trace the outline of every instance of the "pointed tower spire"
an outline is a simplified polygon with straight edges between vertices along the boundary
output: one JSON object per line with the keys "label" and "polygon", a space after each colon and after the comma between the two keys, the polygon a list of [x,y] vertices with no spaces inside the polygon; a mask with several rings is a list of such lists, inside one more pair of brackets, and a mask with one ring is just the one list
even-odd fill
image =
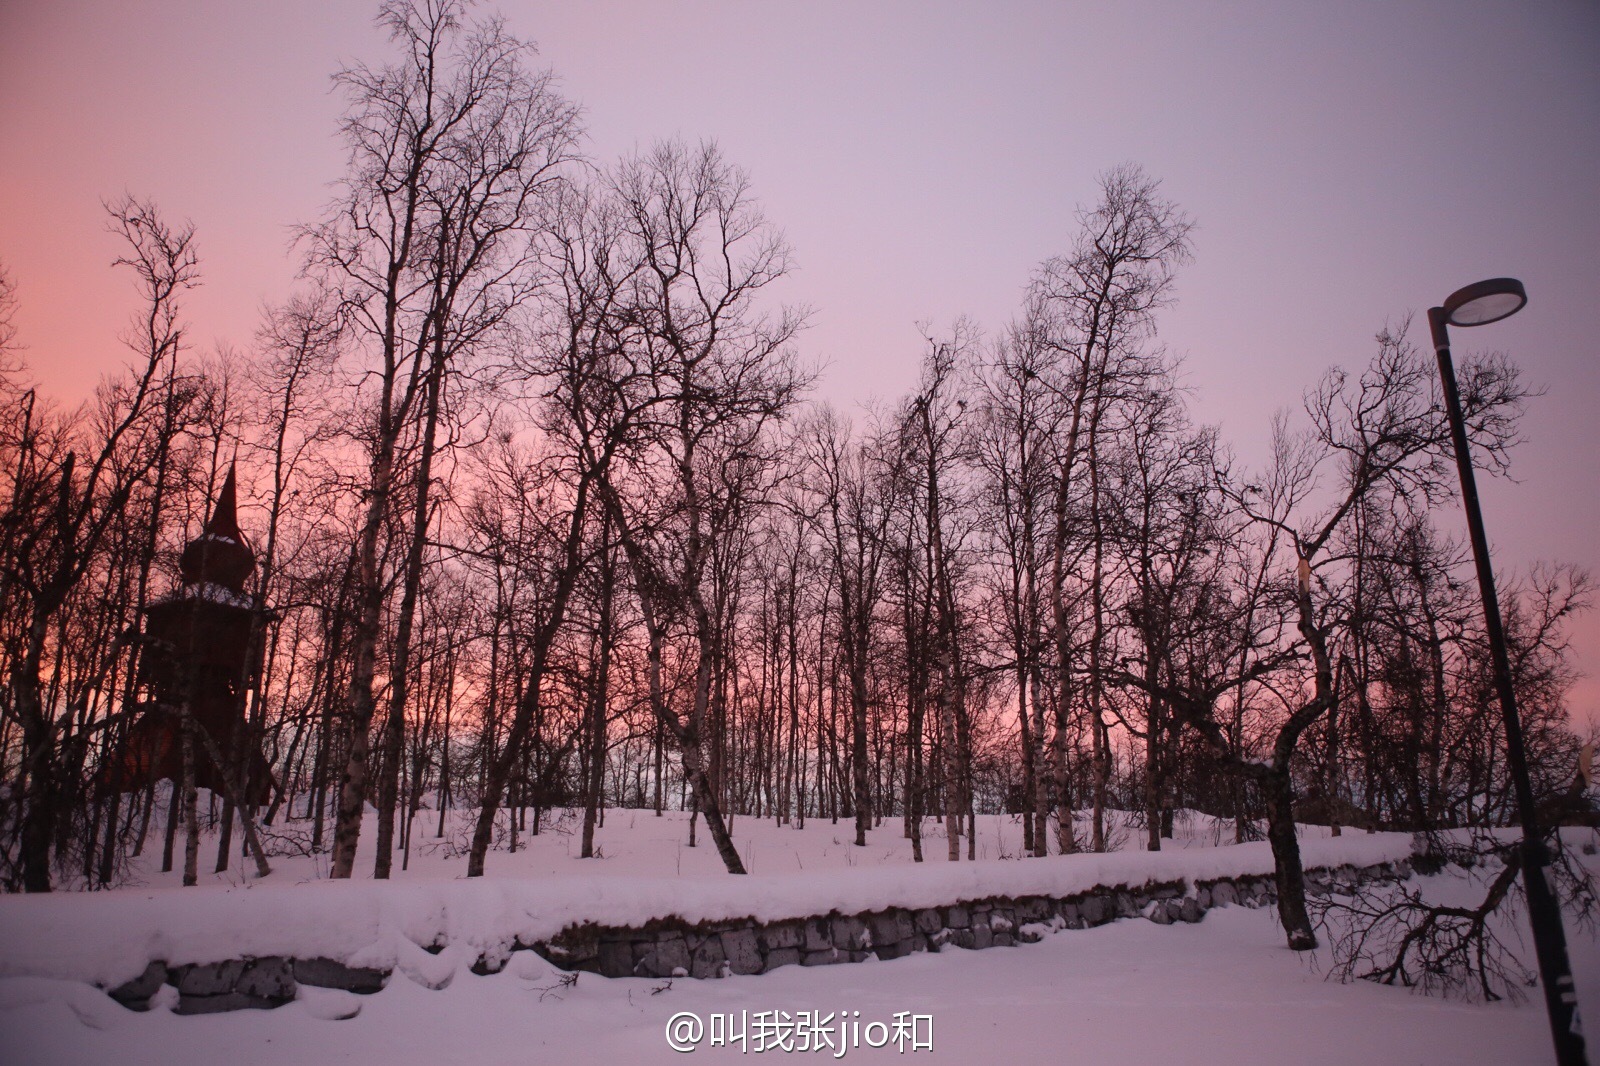
{"label": "pointed tower spire", "polygon": [[231,463],[222,487],[213,506],[211,516],[204,528],[204,533],[209,536],[227,538],[243,544],[243,536],[238,524],[236,509],[237,505],[236,472],[235,465]]}
{"label": "pointed tower spire", "polygon": [[211,515],[200,535],[187,545],[180,559],[180,574],[185,585],[217,585],[238,595],[242,593],[245,582],[256,569],[255,558],[239,527],[237,517],[237,492],[235,466],[231,465],[213,506]]}

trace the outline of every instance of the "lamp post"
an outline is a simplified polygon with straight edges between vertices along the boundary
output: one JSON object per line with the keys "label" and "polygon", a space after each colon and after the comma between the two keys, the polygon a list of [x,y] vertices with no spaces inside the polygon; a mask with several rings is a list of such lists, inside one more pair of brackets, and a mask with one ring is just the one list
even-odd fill
{"label": "lamp post", "polygon": [[1494,679],[1505,727],[1508,767],[1511,774],[1523,835],[1520,849],[1523,880],[1538,964],[1558,1062],[1563,1066],[1587,1066],[1585,1044],[1579,1023],[1575,989],[1557,900],[1546,875],[1547,855],[1537,819],[1501,617],[1449,345],[1447,325],[1474,326],[1496,322],[1518,312],[1527,302],[1526,290],[1517,279],[1497,277],[1459,289],[1428,314],[1453,441],[1494,670]]}

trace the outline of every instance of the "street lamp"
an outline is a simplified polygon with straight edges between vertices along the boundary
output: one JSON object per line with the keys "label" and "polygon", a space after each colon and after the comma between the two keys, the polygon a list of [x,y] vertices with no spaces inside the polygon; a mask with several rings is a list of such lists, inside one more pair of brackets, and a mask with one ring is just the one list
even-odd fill
{"label": "street lamp", "polygon": [[1522,828],[1521,865],[1536,954],[1558,1062],[1563,1066],[1586,1066],[1587,1060],[1577,1009],[1576,994],[1557,900],[1546,876],[1547,856],[1537,820],[1503,628],[1448,339],[1448,325],[1475,326],[1499,321],[1519,311],[1528,302],[1524,285],[1514,278],[1495,278],[1464,287],[1428,312],[1455,452],[1493,664],[1495,685],[1505,725],[1507,756]]}

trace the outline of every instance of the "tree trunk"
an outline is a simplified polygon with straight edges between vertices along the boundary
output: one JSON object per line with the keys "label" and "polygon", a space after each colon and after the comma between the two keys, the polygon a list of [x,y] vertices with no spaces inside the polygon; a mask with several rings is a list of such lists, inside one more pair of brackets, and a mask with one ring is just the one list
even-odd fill
{"label": "tree trunk", "polygon": [[424,548],[428,526],[432,476],[445,361],[440,324],[436,324],[434,349],[425,388],[426,415],[415,482],[415,495],[410,541],[405,562],[403,595],[397,617],[390,671],[389,708],[382,739],[375,850],[374,879],[387,879],[391,873],[394,848],[394,824],[399,795],[399,774],[404,745],[406,704],[409,693],[412,634],[422,578]]}
{"label": "tree trunk", "polygon": [[1298,951],[1314,949],[1318,944],[1307,911],[1303,870],[1293,816],[1293,788],[1288,769],[1276,769],[1261,780],[1268,811],[1268,836],[1275,862],[1278,893],[1277,909],[1290,949]]}
{"label": "tree trunk", "polygon": [[[850,675],[852,764],[852,778],[855,815],[855,846],[866,846],[866,835],[872,821],[872,807],[869,788],[867,664],[863,661],[862,646],[864,638],[854,617],[846,621],[855,631],[850,638],[850,647],[847,653],[847,666]],[[858,605],[855,612],[859,614],[864,608]]]}
{"label": "tree trunk", "polygon": [[602,522],[601,549],[601,580],[599,613],[596,625],[595,672],[592,682],[593,688],[588,705],[588,773],[585,785],[585,808],[580,857],[593,858],[593,842],[599,807],[603,798],[604,763],[607,746],[607,706],[610,661],[613,639],[614,562],[609,520],[605,518]]}
{"label": "tree trunk", "polygon": [[183,885],[188,887],[197,886],[199,835],[197,812],[197,792],[195,768],[194,723],[188,704],[179,707],[181,745],[183,810],[185,842]]}
{"label": "tree trunk", "polygon": [[[44,710],[40,673],[49,616],[55,608],[37,601],[30,622],[27,645],[20,664],[13,670],[12,683],[17,715],[22,727],[22,794],[24,805],[19,836],[19,856],[24,892],[51,892],[50,846],[56,834],[59,802],[53,744],[54,723]],[[69,455],[62,483],[62,506],[65,510],[70,483],[71,459]]]}
{"label": "tree trunk", "polygon": [[341,879],[351,878],[360,834],[369,776],[370,726],[376,708],[373,689],[383,596],[383,583],[379,568],[378,543],[387,514],[392,478],[394,440],[386,429],[380,429],[379,451],[373,463],[368,505],[358,541],[356,574],[357,602],[351,642],[352,668],[346,711],[349,746],[346,764],[338,790],[330,878]]}

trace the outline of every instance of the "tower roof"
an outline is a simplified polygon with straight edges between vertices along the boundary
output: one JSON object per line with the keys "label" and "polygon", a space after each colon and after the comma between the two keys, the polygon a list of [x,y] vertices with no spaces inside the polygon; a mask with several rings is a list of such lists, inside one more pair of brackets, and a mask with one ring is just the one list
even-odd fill
{"label": "tower roof", "polygon": [[235,466],[231,464],[222,487],[213,506],[212,513],[204,528],[204,533],[216,537],[223,537],[243,544],[243,536],[238,524],[236,510],[237,496]]}
{"label": "tower roof", "polygon": [[242,594],[244,585],[256,567],[256,560],[238,525],[236,509],[237,495],[235,467],[231,465],[213,506],[211,515],[200,535],[186,546],[180,560],[180,572],[184,585],[210,584],[223,587],[236,594]]}

